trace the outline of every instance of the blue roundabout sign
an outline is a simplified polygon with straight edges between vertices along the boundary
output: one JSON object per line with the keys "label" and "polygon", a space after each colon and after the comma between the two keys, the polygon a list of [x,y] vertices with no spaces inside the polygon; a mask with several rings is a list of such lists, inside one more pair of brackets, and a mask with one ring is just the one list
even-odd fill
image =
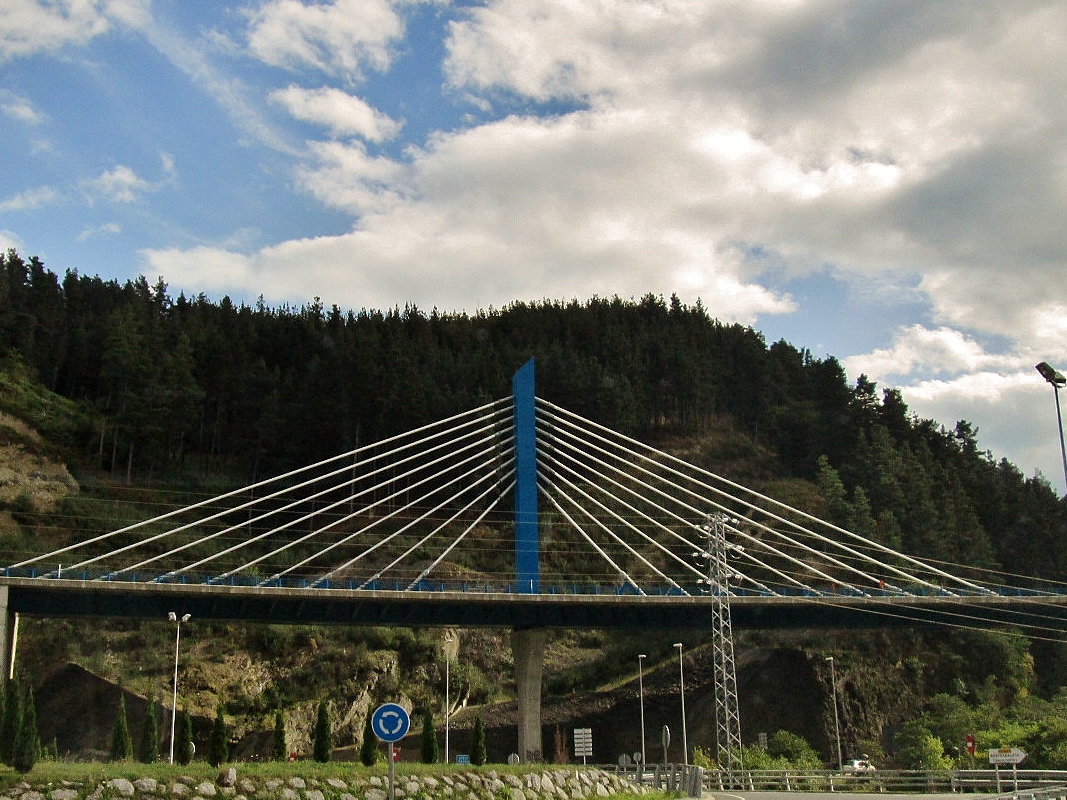
{"label": "blue roundabout sign", "polygon": [[372,713],[371,726],[374,733],[379,739],[385,742],[395,742],[401,740],[408,732],[410,725],[410,718],[404,708],[397,704],[387,703],[380,706]]}

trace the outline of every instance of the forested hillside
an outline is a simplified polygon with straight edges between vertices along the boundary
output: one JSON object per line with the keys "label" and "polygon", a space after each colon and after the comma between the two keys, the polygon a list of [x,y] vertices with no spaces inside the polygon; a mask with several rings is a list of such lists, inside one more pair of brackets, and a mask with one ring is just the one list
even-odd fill
{"label": "forested hillside", "polygon": [[471,315],[413,309],[345,310],[315,300],[299,308],[236,305],[228,299],[171,297],[164,281],[119,283],[69,272],[60,279],[38,260],[9,251],[0,260],[0,353],[15,353],[47,388],[85,407],[89,421],[79,441],[69,443],[83,462],[133,485],[189,479],[240,485],[368,443],[509,394],[511,376],[530,356],[537,359],[537,394],[604,425],[648,441],[674,443],[687,451],[686,457],[741,482],[775,486],[775,494],[863,535],[917,555],[1059,581],[1067,579],[1067,509],[1043,480],[1025,477],[1011,463],[994,461],[981,447],[973,425],[961,420],[952,431],[911,415],[897,390],[877,387],[862,376],[850,387],[839,363],[785,342],[766,343],[754,329],[716,322],[713,309],[652,297],[509,305]]}
{"label": "forested hillside", "polygon": [[[973,424],[961,421],[951,431],[910,414],[899,392],[861,377],[851,385],[838,362],[785,342],[768,343],[753,328],[716,322],[715,309],[657,297],[516,304],[468,315],[411,308],[345,310],[316,300],[296,309],[170,294],[164,281],[119,283],[69,272],[61,277],[10,250],[0,256],[0,355],[3,359],[0,446],[55,468],[52,493],[0,492],[0,561],[83,535],[86,529],[110,530],[165,503],[243,485],[505,397],[514,372],[532,356],[537,362],[537,393],[547,400],[866,536],[918,556],[1012,573],[1005,583],[1067,581],[1067,507],[1048,484],[983,451]],[[886,731],[918,717],[943,692],[948,699],[923,730],[934,730],[950,712],[994,731],[1037,693],[1052,701],[1067,678],[1058,637],[1028,642],[981,633],[933,637],[881,634],[873,638],[827,634],[779,652],[777,642],[739,643],[747,741],[761,724],[784,725],[778,684],[751,691],[758,682],[785,678],[762,665],[787,663],[809,700],[824,691],[823,652],[853,652],[841,661],[846,740],[873,748]],[[375,691],[405,691],[415,704],[439,702],[441,641],[421,632],[299,632],[206,625],[188,643],[198,651],[189,704],[208,716],[222,700],[242,731],[262,730],[276,705],[306,723],[317,700],[326,696],[347,714],[344,725],[357,736]],[[144,696],[167,692],[169,631],[163,623],[73,630],[67,625],[29,625],[24,632],[31,681],[69,660]],[[673,637],[660,631],[638,643],[568,635],[555,640],[549,696],[633,681],[623,664],[639,648],[669,676]],[[462,702],[481,703],[507,698],[505,646],[468,631],[457,645]],[[827,722],[806,712],[794,720],[825,750]],[[74,480],[99,503],[62,497]],[[664,683],[665,708],[674,696]]]}

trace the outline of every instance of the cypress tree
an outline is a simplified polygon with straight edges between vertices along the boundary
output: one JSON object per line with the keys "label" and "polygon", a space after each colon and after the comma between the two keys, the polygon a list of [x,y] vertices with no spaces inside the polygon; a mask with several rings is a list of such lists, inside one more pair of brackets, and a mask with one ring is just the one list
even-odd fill
{"label": "cypress tree", "polygon": [[148,699],[140,743],[140,758],[143,763],[153,763],[159,759],[159,726],[157,714],[157,705],[153,697],[149,697]]}
{"label": "cypress tree", "polygon": [[380,750],[377,738],[373,731],[372,724],[372,716],[369,712],[366,718],[362,741],[360,749],[360,760],[363,765],[367,766],[371,766],[378,762],[380,754]]}
{"label": "cypress tree", "polygon": [[333,744],[330,722],[326,701],[324,700],[319,703],[313,737],[313,757],[316,762],[323,763],[329,762],[332,756]]}
{"label": "cypress tree", "polygon": [[192,761],[195,751],[193,740],[192,716],[186,711],[181,714],[181,722],[178,733],[175,751],[175,760],[182,765],[187,765]]}
{"label": "cypress tree", "polygon": [[17,679],[6,680],[4,693],[5,699],[3,718],[0,722],[0,761],[8,766],[12,766],[14,762],[15,744],[22,722],[22,704]]}
{"label": "cypress tree", "polygon": [[429,764],[437,763],[439,756],[439,748],[432,709],[427,705],[422,714],[421,753],[421,759],[422,763]]}
{"label": "cypress tree", "polygon": [[129,729],[124,695],[120,695],[119,709],[113,727],[110,751],[110,760],[115,761],[131,760],[133,754],[132,740]]}
{"label": "cypress tree", "polygon": [[485,739],[485,732],[481,717],[479,715],[475,720],[472,734],[471,755],[471,763],[478,766],[485,765],[487,758]]}
{"label": "cypress tree", "polygon": [[217,767],[228,760],[229,752],[228,730],[224,719],[222,702],[218,705],[209,745],[209,763]]}
{"label": "cypress tree", "polygon": [[273,736],[271,757],[275,760],[285,761],[288,756],[286,743],[284,717],[281,709],[277,709],[275,713],[275,723]]}
{"label": "cypress tree", "polygon": [[40,743],[38,730],[34,695],[31,688],[27,693],[18,734],[16,739],[13,765],[16,770],[23,773],[29,772],[35,764],[40,752]]}

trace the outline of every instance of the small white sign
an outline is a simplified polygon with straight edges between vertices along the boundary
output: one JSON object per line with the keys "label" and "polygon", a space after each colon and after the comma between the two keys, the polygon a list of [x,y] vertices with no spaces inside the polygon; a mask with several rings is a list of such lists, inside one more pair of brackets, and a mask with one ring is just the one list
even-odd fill
{"label": "small white sign", "polygon": [[1006,747],[1002,748],[991,748],[988,752],[989,764],[1008,764],[1015,765],[1020,763],[1025,759],[1027,754],[1022,749],[1015,747],[1009,748]]}

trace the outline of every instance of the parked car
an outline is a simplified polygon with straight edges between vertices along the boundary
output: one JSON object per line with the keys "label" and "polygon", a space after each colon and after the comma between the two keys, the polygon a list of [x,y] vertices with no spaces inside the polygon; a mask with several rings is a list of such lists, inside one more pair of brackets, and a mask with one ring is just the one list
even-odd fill
{"label": "parked car", "polygon": [[866,774],[875,772],[875,767],[868,759],[852,759],[845,762],[843,766],[844,773],[861,774]]}

